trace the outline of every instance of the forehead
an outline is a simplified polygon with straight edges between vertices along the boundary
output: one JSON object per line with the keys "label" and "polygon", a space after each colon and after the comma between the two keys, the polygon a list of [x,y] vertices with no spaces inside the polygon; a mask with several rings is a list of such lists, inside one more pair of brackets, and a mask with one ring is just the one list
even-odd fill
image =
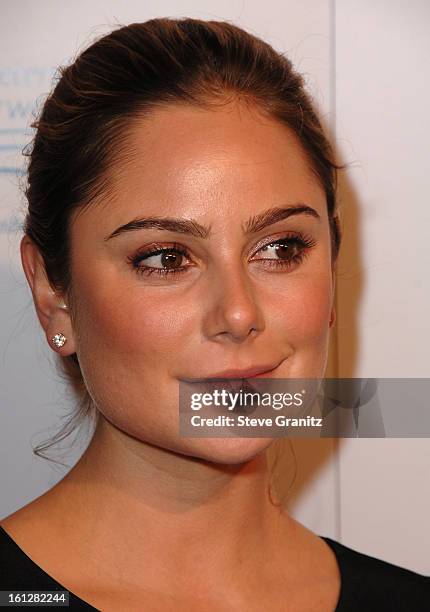
{"label": "forehead", "polygon": [[309,202],[324,216],[325,194],[312,170],[305,152],[298,138],[288,127],[273,119],[264,116],[256,109],[239,102],[234,102],[210,109],[187,105],[168,105],[132,119],[121,139],[121,146],[116,155],[116,161],[109,170],[110,196],[104,201],[109,202],[109,225],[129,220],[130,214],[159,214],[207,218],[217,215],[251,214],[271,206]]}

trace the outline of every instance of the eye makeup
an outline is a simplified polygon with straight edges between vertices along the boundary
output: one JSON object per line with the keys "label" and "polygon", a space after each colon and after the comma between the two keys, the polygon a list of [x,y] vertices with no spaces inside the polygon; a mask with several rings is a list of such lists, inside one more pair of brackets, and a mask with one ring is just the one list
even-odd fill
{"label": "eye makeup", "polygon": [[[137,274],[148,277],[154,274],[160,277],[166,277],[173,278],[187,273],[194,264],[182,265],[183,259],[191,260],[191,256],[186,248],[174,242],[164,245],[155,243],[131,256],[126,258]],[[258,262],[268,268],[281,271],[288,270],[301,264],[316,244],[315,240],[310,237],[298,232],[289,232],[284,236],[261,245],[249,261]],[[160,266],[149,264],[154,262],[158,257]],[[255,257],[260,251],[264,255],[260,257]],[[275,258],[266,255],[274,254]]]}

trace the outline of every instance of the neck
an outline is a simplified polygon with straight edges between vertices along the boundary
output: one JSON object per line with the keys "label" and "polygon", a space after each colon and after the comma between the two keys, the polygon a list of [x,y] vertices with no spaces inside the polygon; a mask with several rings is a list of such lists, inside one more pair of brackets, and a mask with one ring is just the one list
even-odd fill
{"label": "neck", "polygon": [[285,535],[291,526],[287,516],[271,500],[269,493],[270,475],[265,452],[242,464],[221,465],[151,446],[125,434],[101,417],[90,445],[76,465],[51,492],[57,516],[61,516],[61,528],[64,533],[76,534],[73,545],[84,560],[103,555],[103,566],[116,577],[127,567],[127,583],[141,584],[143,567],[146,583],[162,587],[167,584],[174,591],[184,585],[184,575],[190,588],[195,580],[200,584],[220,584],[245,581],[271,559],[280,543],[280,537]]}

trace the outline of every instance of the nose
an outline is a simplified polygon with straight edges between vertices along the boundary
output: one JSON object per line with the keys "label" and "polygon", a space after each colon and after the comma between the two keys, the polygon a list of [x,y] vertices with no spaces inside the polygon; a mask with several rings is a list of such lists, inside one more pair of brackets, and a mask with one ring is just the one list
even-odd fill
{"label": "nose", "polygon": [[265,324],[262,310],[258,303],[256,291],[245,271],[241,269],[227,272],[224,270],[218,274],[213,276],[210,282],[208,293],[205,299],[206,308],[203,323],[205,337],[217,342],[232,342],[239,343],[258,335],[264,330]]}

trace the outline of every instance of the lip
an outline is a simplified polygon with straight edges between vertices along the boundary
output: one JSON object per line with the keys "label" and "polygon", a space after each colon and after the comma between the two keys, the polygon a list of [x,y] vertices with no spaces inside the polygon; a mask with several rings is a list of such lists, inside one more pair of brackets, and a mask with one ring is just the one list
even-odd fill
{"label": "lip", "polygon": [[244,369],[229,369],[214,373],[206,377],[187,379],[186,380],[190,382],[205,382],[220,379],[233,379],[240,380],[246,378],[250,378],[265,377],[277,368],[282,362],[283,360],[274,364],[267,364],[258,366],[254,366]]}

